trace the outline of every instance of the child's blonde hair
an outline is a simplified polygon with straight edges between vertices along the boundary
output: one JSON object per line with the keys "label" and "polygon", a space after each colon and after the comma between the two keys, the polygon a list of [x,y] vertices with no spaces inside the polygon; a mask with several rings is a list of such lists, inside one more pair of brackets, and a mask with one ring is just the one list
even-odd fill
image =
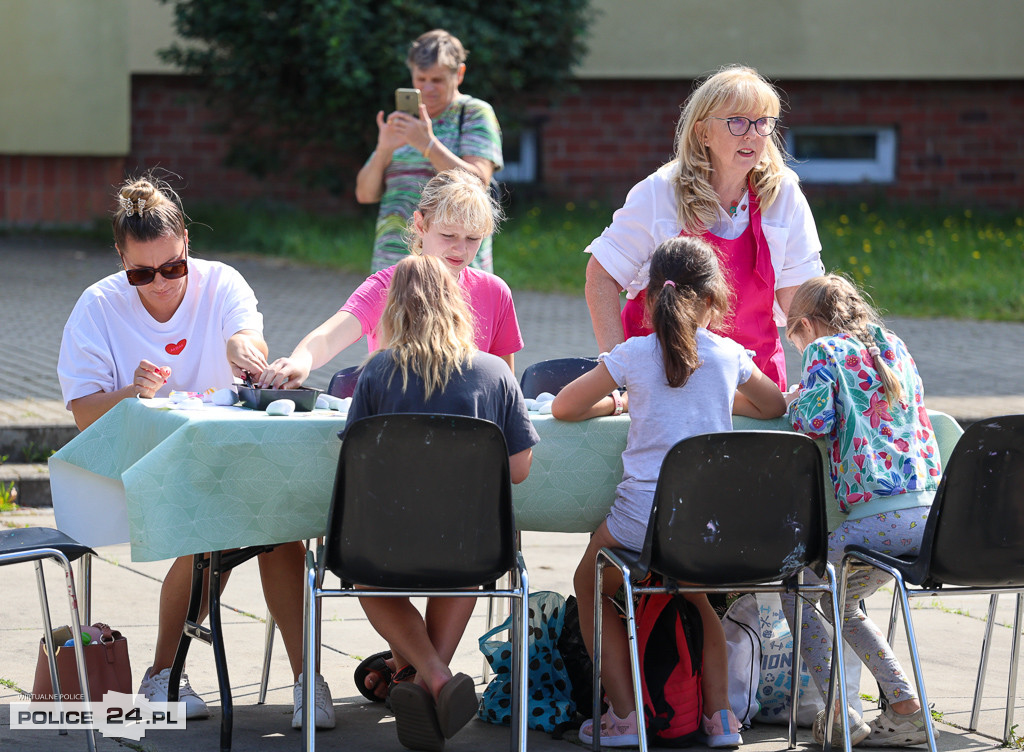
{"label": "child's blonde hair", "polygon": [[469,365],[476,351],[472,316],[455,279],[439,259],[431,256],[408,256],[398,263],[391,281],[380,325],[384,346],[392,351],[396,371],[402,374],[402,392],[407,389],[410,370],[423,380],[426,400],[437,390],[443,391],[454,372],[462,373],[463,364]]}
{"label": "child's blonde hair", "polygon": [[700,364],[697,347],[697,330],[705,313],[711,313],[710,327],[720,328],[728,315],[730,290],[713,247],[703,240],[690,236],[679,236],[665,241],[655,250],[650,263],[649,284],[646,294],[647,315],[661,348],[667,381],[671,387],[682,387]]}
{"label": "child's blonde hair", "polygon": [[[464,228],[468,233],[478,234],[482,239],[492,235],[503,217],[501,209],[479,176],[459,168],[454,168],[437,174],[424,186],[417,208],[423,218],[424,230],[436,223]],[[422,238],[415,231],[411,218],[407,233],[411,253],[422,254]]]}
{"label": "child's blonde hair", "polygon": [[872,330],[873,325],[881,332],[882,320],[863,293],[847,278],[835,273],[807,280],[798,288],[790,304],[787,319],[787,336],[791,336],[805,328],[804,319],[818,323],[827,335],[844,333],[852,337],[868,350],[885,392],[887,402],[891,407],[903,400],[902,386],[892,369],[881,356],[890,346],[883,336],[878,340]]}

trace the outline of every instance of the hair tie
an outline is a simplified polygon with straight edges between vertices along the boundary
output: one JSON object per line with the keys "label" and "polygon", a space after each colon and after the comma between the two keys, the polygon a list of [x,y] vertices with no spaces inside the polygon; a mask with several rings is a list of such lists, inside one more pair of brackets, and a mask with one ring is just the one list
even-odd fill
{"label": "hair tie", "polygon": [[676,283],[672,280],[668,279],[663,282],[663,287],[672,286],[670,287],[677,288]]}
{"label": "hair tie", "polygon": [[880,357],[881,353],[879,347],[876,345],[872,345],[867,348],[869,353],[873,357]]}

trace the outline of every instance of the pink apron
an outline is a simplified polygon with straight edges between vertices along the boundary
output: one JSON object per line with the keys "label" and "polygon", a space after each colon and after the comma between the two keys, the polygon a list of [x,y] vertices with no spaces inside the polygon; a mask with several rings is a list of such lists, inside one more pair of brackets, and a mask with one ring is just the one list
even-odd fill
{"label": "pink apron", "polygon": [[[733,288],[732,313],[724,329],[715,333],[729,337],[755,353],[754,363],[783,390],[787,389],[784,351],[772,313],[775,300],[775,277],[768,246],[761,228],[761,218],[758,199],[752,190],[749,194],[750,222],[746,230],[735,240],[723,239],[706,231],[702,238],[718,249],[723,269]],[[645,290],[627,302],[621,312],[625,337],[646,336],[652,332],[645,319]]]}

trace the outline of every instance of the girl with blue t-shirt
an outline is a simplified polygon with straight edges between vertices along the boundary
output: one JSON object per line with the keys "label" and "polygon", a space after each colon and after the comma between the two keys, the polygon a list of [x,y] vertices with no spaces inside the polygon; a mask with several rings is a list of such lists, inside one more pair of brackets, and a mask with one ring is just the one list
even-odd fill
{"label": "girl with blue t-shirt", "polygon": [[[711,333],[708,327],[721,327],[728,311],[729,289],[713,248],[701,239],[683,235],[663,242],[652,256],[645,304],[653,334],[628,340],[602,356],[597,367],[565,387],[554,399],[551,411],[556,418],[575,421],[629,411],[631,420],[623,461],[624,473],[610,512],[594,534],[574,576],[574,584],[581,614],[594,609],[594,572],[597,553],[603,547],[642,550],[661,464],[668,450],[679,441],[698,434],[732,430],[732,413],[759,418],[778,417],[786,406],[779,388],[755,366],[748,352],[734,341]],[[635,746],[638,740],[636,711],[625,631],[610,599],[622,584],[620,572],[611,569],[604,579],[603,607],[605,620],[602,638],[602,682],[611,706],[601,719],[601,745],[608,747]],[[710,747],[735,747],[742,743],[739,723],[728,706],[726,646],[721,623],[704,594],[686,594],[700,611],[704,632],[702,693],[708,713],[701,724]],[[592,742],[592,720],[580,727],[580,740]],[[588,650],[593,653],[593,633],[583,630]]]}
{"label": "girl with blue t-shirt", "polygon": [[[787,394],[788,416],[795,430],[829,441],[829,466],[837,503],[845,519],[828,537],[828,558],[838,569],[847,543],[858,543],[892,556],[917,555],[941,471],[937,442],[923,400],[923,386],[915,364],[901,338],[882,328],[879,316],[850,281],[835,274],[804,281],[795,294],[788,313],[787,336],[803,354],[803,373],[799,387]],[[860,602],[890,580],[889,574],[872,567],[857,567],[850,573],[843,611],[843,635],[875,678],[889,703],[884,712],[868,725],[853,708],[847,708],[851,743],[866,746],[903,746],[927,743],[922,706],[884,635],[860,608]],[[813,608],[802,608],[802,657],[823,696],[827,696],[826,678],[830,670],[833,630],[824,624]],[[824,744],[826,712],[820,711],[812,728],[815,741]],[[792,625],[796,597],[783,595],[783,607]],[[805,572],[805,582],[816,579],[813,573]],[[837,715],[837,729],[843,716]]]}

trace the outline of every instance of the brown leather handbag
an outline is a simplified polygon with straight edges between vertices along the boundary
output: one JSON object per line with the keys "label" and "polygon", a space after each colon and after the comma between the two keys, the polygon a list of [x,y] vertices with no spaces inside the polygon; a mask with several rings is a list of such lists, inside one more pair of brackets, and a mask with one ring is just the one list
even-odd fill
{"label": "brown leather handbag", "polygon": [[[89,686],[90,701],[99,701],[109,691],[131,694],[133,690],[127,639],[119,632],[102,623],[92,625],[101,632],[101,638],[82,647]],[[60,694],[64,701],[82,701],[82,696],[73,646],[55,646]],[[54,697],[45,640],[41,637],[32,692],[32,701],[54,701]]]}

